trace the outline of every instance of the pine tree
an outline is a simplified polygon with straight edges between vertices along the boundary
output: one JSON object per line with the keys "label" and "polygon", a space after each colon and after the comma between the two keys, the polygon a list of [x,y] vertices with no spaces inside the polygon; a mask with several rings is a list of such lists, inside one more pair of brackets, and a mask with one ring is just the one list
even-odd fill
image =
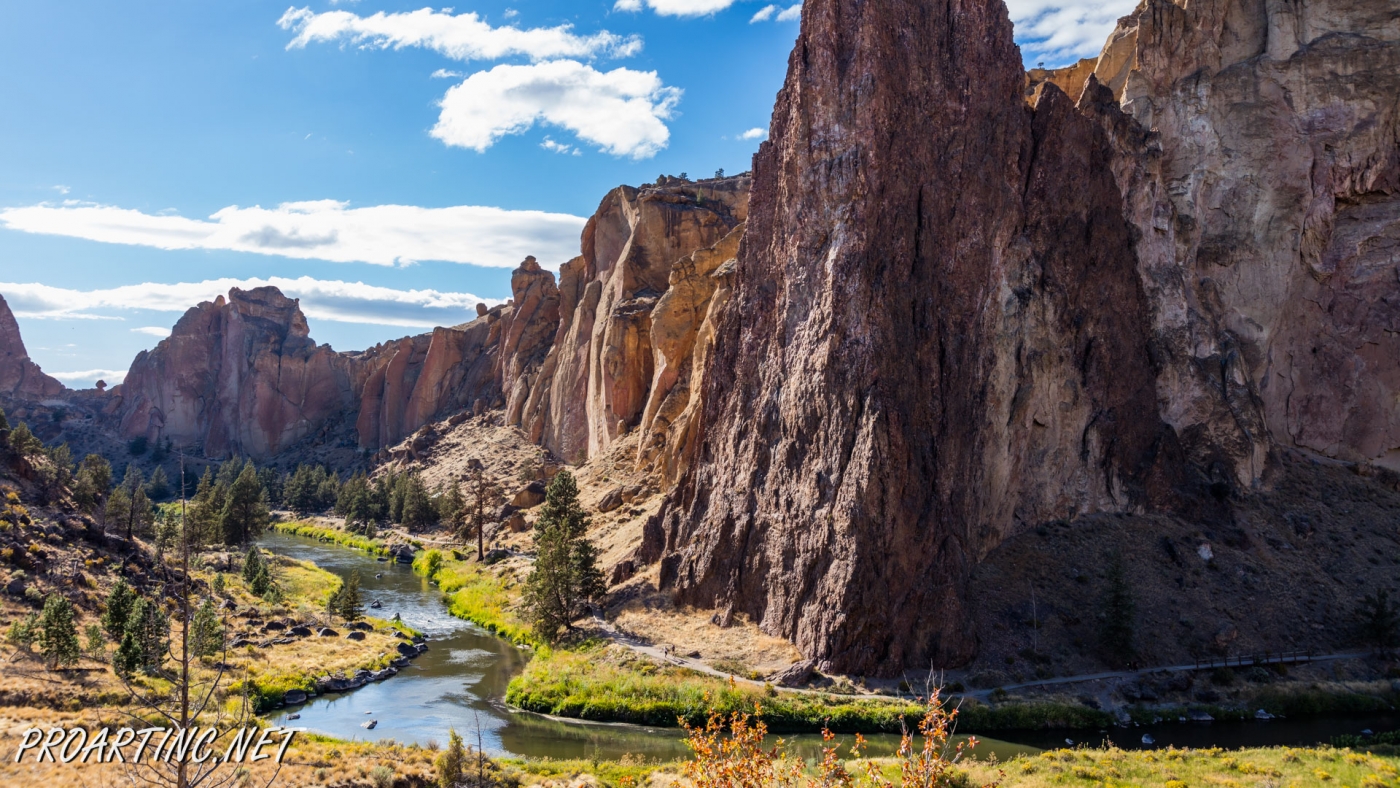
{"label": "pine tree", "polygon": [[1125,572],[1121,556],[1115,552],[1109,559],[1106,575],[1106,586],[1101,600],[1100,643],[1107,657],[1120,663],[1128,663],[1135,654],[1134,640],[1135,636],[1135,602]]}
{"label": "pine tree", "polygon": [[249,588],[252,593],[260,597],[266,597],[269,591],[272,587],[272,580],[267,564],[263,563],[257,569],[249,583]]}
{"label": "pine tree", "polygon": [[100,455],[94,454],[88,454],[83,460],[80,472],[86,473],[91,482],[96,495],[100,498],[104,498],[110,493],[112,484],[112,469],[110,463]]}
{"label": "pine tree", "polygon": [[38,644],[51,670],[76,663],[82,655],[74,618],[74,613],[71,603],[64,597],[58,594],[50,594],[47,598],[38,624],[39,628]]}
{"label": "pine tree", "polygon": [[145,672],[152,673],[158,671],[164,662],[167,648],[170,628],[169,619],[157,603],[144,598],[139,598],[133,606],[123,638],[132,636],[139,653],[139,668]]}
{"label": "pine tree", "polygon": [[[132,539],[137,535],[145,535],[154,521],[154,517],[150,501],[146,494],[142,473],[134,464],[128,464],[121,488],[123,501],[126,505],[125,511],[118,511],[119,525],[125,527],[127,539]],[[112,515],[112,502],[119,499],[115,492],[109,500],[108,513]]]}
{"label": "pine tree", "polygon": [[85,639],[84,652],[91,658],[95,660],[101,660],[105,655],[106,637],[102,626],[96,622],[87,626],[85,630]]}
{"label": "pine tree", "polygon": [[262,534],[270,519],[269,513],[262,488],[259,484],[253,464],[248,462],[231,486],[220,517],[220,521],[224,543],[230,545],[247,545]]}
{"label": "pine tree", "polygon": [[129,617],[137,596],[125,580],[119,578],[109,594],[105,604],[105,609],[101,619],[101,626],[114,641],[119,641],[126,628]]}
{"label": "pine tree", "polygon": [[145,487],[147,495],[152,499],[157,500],[161,500],[169,496],[170,492],[170,488],[168,478],[164,469],[162,466],[157,466]]}
{"label": "pine tree", "polygon": [[187,534],[193,550],[219,541],[222,535],[220,531],[219,520],[227,494],[227,490],[218,486],[212,469],[206,468],[197,485],[194,497],[187,504],[185,519]]}
{"label": "pine tree", "polygon": [[30,613],[22,619],[13,622],[7,630],[5,640],[7,644],[20,648],[28,648],[39,636],[38,614]]}
{"label": "pine tree", "polygon": [[222,572],[216,573],[211,585],[211,589],[214,595],[218,596],[222,596],[225,594],[226,586],[225,578]]}
{"label": "pine tree", "polygon": [[45,501],[51,502],[61,498],[63,494],[69,490],[73,482],[73,461],[70,447],[65,443],[45,451],[49,462],[36,468],[36,475]]}
{"label": "pine tree", "polygon": [[124,679],[128,679],[138,670],[142,667],[144,658],[135,632],[128,631],[122,634],[118,648],[112,658],[112,667],[115,674]]}
{"label": "pine tree", "polygon": [[265,563],[260,551],[256,546],[250,547],[243,563],[242,577],[245,582],[251,584],[254,578],[261,571],[265,571]]}
{"label": "pine tree", "polygon": [[352,623],[363,617],[363,603],[360,589],[361,579],[360,573],[356,569],[346,578],[337,594],[338,598],[336,613],[347,622]]}
{"label": "pine tree", "polygon": [[418,474],[412,473],[405,476],[400,522],[411,531],[421,529],[433,523],[436,512],[425,486]]}
{"label": "pine tree", "polygon": [[562,470],[549,485],[545,502],[535,526],[534,539],[537,555],[534,567],[525,584],[522,605],[537,635],[553,641],[562,629],[571,629],[573,621],[582,616],[588,603],[605,593],[605,584],[596,564],[596,550],[586,538],[589,517],[579,504],[577,486],[571,474]]}
{"label": "pine tree", "polygon": [[211,599],[206,599],[196,611],[191,625],[190,642],[191,653],[198,657],[212,657],[224,647],[224,630]]}

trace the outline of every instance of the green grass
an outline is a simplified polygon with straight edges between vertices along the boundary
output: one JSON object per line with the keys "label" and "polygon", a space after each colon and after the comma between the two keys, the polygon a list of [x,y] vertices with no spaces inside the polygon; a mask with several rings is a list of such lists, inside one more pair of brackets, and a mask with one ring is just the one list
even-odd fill
{"label": "green grass", "polygon": [[565,782],[582,774],[594,775],[603,785],[613,788],[622,784],[624,778],[630,778],[632,785],[644,785],[652,773],[659,770],[680,774],[684,764],[678,762],[666,763],[651,763],[625,757],[621,760],[552,759],[548,758],[526,759],[506,758],[495,761],[507,769],[547,778],[566,778]]}
{"label": "green grass", "polygon": [[296,522],[275,522],[270,525],[271,530],[283,533],[314,538],[320,541],[333,543],[378,555],[389,555],[389,549],[386,542],[379,538],[370,539],[361,535],[350,533],[341,529]]}
{"label": "green grass", "polygon": [[722,713],[737,711],[751,712],[758,704],[763,721],[775,732],[815,732],[825,725],[835,732],[898,732],[902,721],[916,722],[922,707],[906,700],[886,698],[854,698],[821,694],[778,693],[749,685],[734,683],[675,666],[662,665],[618,647],[595,644],[574,650],[540,648],[522,674],[511,681],[505,700],[521,709],[560,716],[600,721],[619,721],[658,726],[678,726],[678,718],[700,725],[712,710]]}
{"label": "green grass", "polygon": [[541,641],[518,616],[513,608],[514,596],[510,585],[488,569],[475,562],[455,558],[452,554],[436,550],[429,550],[417,555],[413,565],[414,571],[434,582],[448,598],[449,611],[453,615],[477,624],[503,638],[518,644],[541,645]]}

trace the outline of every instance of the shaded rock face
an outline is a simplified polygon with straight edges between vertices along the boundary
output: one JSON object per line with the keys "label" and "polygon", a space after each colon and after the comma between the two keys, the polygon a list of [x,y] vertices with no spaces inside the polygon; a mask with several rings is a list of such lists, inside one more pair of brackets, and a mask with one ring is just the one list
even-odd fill
{"label": "shaded rock face", "polygon": [[673,266],[697,250],[711,247],[729,235],[747,216],[749,179],[743,176],[694,182],[665,178],[644,188],[620,187],[607,195],[584,229],[581,255],[560,268],[559,321],[553,344],[521,413],[507,410],[512,423],[520,423],[531,437],[566,461],[579,462],[606,450],[618,435],[643,423],[658,361],[653,346],[653,313],[672,285]]}
{"label": "shaded rock face", "polygon": [[1154,0],[1123,21],[1092,70],[1080,63],[1071,96],[1047,78],[1029,107],[1006,12],[999,2],[809,0],[767,141],[756,158],[752,205],[727,307],[718,319],[698,407],[704,435],[640,555],[663,555],[661,578],[681,602],[749,613],[768,631],[791,639],[824,670],[889,674],[909,665],[958,664],[975,652],[962,598],[970,567],[1007,536],[1035,523],[1098,511],[1173,510],[1208,519],[1220,513],[1212,499],[1259,484],[1272,446],[1295,445],[1342,458],[1384,460],[1394,449],[1397,294],[1397,20],[1385,2],[1175,4]]}
{"label": "shaded rock face", "polygon": [[24,400],[36,400],[59,395],[66,390],[62,383],[44,373],[29,357],[21,336],[17,322],[6,301],[0,295],[0,396]]}

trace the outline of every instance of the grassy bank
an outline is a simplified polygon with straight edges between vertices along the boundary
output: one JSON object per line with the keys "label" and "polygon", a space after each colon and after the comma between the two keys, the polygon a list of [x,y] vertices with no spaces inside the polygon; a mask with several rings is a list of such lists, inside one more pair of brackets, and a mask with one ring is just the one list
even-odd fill
{"label": "grassy bank", "polygon": [[279,522],[271,523],[270,529],[278,532],[307,537],[367,552],[375,555],[384,556],[389,554],[389,547],[385,540],[378,538],[372,539],[337,528],[299,522]]}
{"label": "grassy bank", "polygon": [[775,732],[818,732],[825,723],[835,732],[898,732],[902,720],[916,721],[922,707],[910,702],[891,698],[863,698],[811,693],[781,693],[752,685],[733,683],[673,665],[662,665],[619,646],[595,644],[574,650],[540,649],[521,675],[511,681],[506,694],[507,703],[535,712],[598,721],[619,721],[658,726],[676,726],[678,717],[694,724],[702,724],[710,711],[752,711],[756,704],[762,707],[762,720]]}
{"label": "grassy bank", "polygon": [[540,641],[516,614],[513,605],[518,592],[515,581],[475,561],[456,557],[455,551],[442,551],[434,549],[419,553],[413,564],[414,571],[434,582],[447,597],[450,612],[455,616],[472,622],[516,644],[541,645]]}

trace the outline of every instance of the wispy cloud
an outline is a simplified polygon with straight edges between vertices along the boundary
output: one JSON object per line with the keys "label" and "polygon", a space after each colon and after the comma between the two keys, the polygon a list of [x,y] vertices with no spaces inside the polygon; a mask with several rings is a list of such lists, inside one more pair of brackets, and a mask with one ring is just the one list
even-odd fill
{"label": "wispy cloud", "polygon": [[342,201],[286,202],[274,208],[229,206],[202,220],[170,215],[155,215],[118,207],[73,201],[0,210],[0,224],[11,230],[165,249],[203,249],[240,251],[296,258],[389,265],[431,260],[513,268],[528,254],[550,263],[566,260],[577,254],[579,236],[586,221],[583,217],[537,211],[515,211],[479,206],[436,208],[396,205],[352,208]]}
{"label": "wispy cloud", "polygon": [[462,78],[468,75],[464,72],[439,68],[430,74],[430,78],[440,79],[445,78],[453,78],[451,79]]}
{"label": "wispy cloud", "polygon": [[111,385],[122,382],[127,370],[115,370],[93,369],[92,370],[47,372],[47,374],[66,383],[83,382],[92,383],[100,379]]}
{"label": "wispy cloud", "polygon": [[163,338],[169,335],[172,331],[168,328],[159,326],[146,326],[129,329],[134,333],[138,333]]}
{"label": "wispy cloud", "polygon": [[[738,0],[645,0],[645,5],[649,7],[656,13],[663,16],[694,17],[709,15],[727,9]],[[642,10],[643,0],[616,0],[613,10],[634,12]]]}
{"label": "wispy cloud", "polygon": [[739,135],[739,139],[746,140],[759,140],[766,139],[768,135],[768,130],[760,127],[756,127],[747,130]]}
{"label": "wispy cloud", "polygon": [[559,60],[527,65],[502,65],[477,73],[450,89],[442,100],[440,118],[430,133],[448,145],[484,151],[505,135],[522,133],[538,123],[560,126],[611,154],[639,159],[650,157],[667,145],[670,132],[663,121],[671,117],[682,90],[664,85],[656,73],[619,68],[604,73],[577,61]]}
{"label": "wispy cloud", "polygon": [[[204,301],[211,301],[235,287],[246,289],[272,285],[289,297],[300,299],[303,312],[312,319],[419,328],[459,324],[475,318],[475,305],[481,302],[493,307],[501,300],[482,298],[471,293],[430,290],[403,290],[352,282],[299,278],[274,277],[241,279],[225,278],[183,283],[145,283],[112,288],[85,290],[55,287],[38,283],[0,283],[0,290],[18,318],[68,319],[141,310],[180,313]],[[131,330],[164,338],[169,330],[149,325]]]}
{"label": "wispy cloud", "polygon": [[512,26],[494,27],[475,13],[453,15],[450,10],[436,11],[430,8],[400,13],[379,12],[367,17],[346,11],[313,12],[308,8],[289,8],[278,21],[279,26],[296,34],[286,48],[301,48],[315,42],[344,42],[377,49],[426,48],[460,61],[501,59],[507,57],[524,56],[534,60],[595,56],[628,57],[640,51],[642,43],[638,36],[621,36],[605,31],[583,36],[574,33],[571,25],[523,29]]}
{"label": "wispy cloud", "polygon": [[1132,12],[1137,5],[1137,0],[1008,0],[1007,5],[1023,55],[1028,62],[1045,61],[1047,66],[1054,67],[1070,63],[1079,58],[1096,56],[1116,24],[1117,19]]}
{"label": "wispy cloud", "polygon": [[802,7],[802,3],[799,2],[788,7],[779,12],[775,17],[775,21],[780,22],[799,21],[801,17]]}
{"label": "wispy cloud", "polygon": [[558,142],[546,136],[539,146],[551,152],[563,154],[571,154],[577,156],[581,155],[581,151],[574,146]]}

